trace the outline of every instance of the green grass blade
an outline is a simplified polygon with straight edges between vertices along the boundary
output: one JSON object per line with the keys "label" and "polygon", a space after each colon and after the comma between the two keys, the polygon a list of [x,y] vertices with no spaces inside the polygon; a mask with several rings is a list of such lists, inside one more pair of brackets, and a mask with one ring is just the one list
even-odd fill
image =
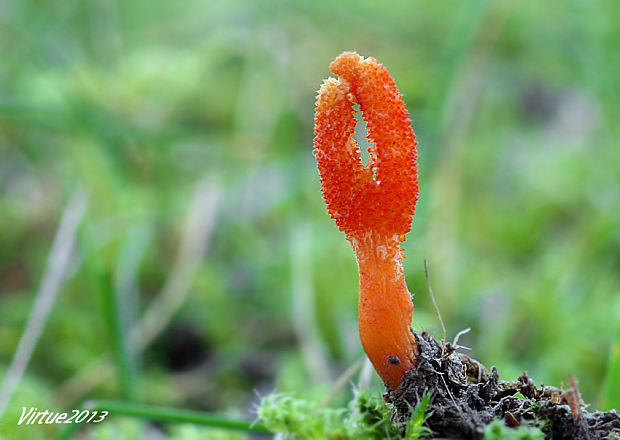
{"label": "green grass blade", "polygon": [[608,363],[606,375],[604,382],[601,404],[601,408],[604,409],[620,408],[620,328],[619,328],[614,342],[613,341]]}
{"label": "green grass blade", "polygon": [[[262,424],[240,419],[233,419],[204,412],[163,407],[151,406],[142,404],[127,402],[101,400],[93,402],[88,405],[91,411],[108,411],[109,413],[106,418],[118,416],[122,416],[169,423],[184,423],[205,426],[214,428],[266,434],[271,434],[273,433]],[[80,424],[75,424],[62,431],[57,435],[56,440],[63,440],[70,439],[76,431]]]}
{"label": "green grass blade", "polygon": [[111,347],[122,388],[123,397],[128,400],[137,400],[138,390],[138,374],[135,370],[134,364],[130,361],[124,327],[121,317],[119,299],[114,288],[110,271],[101,261],[102,257],[96,250],[92,237],[86,236],[84,242],[84,247],[87,255],[86,268],[90,275],[94,290],[99,298],[102,310],[103,318],[109,334]]}
{"label": "green grass blade", "polygon": [[137,392],[136,387],[137,380],[135,372],[129,359],[128,350],[119,311],[119,304],[118,297],[113,290],[110,273],[98,272],[98,283],[101,289],[101,297],[104,307],[104,313],[108,328],[111,335],[114,356],[121,381],[123,393],[124,397],[129,400],[135,400]]}
{"label": "green grass blade", "polygon": [[245,420],[233,419],[204,412],[178,409],[174,408],[160,407],[125,402],[107,401],[104,400],[95,402],[95,407],[99,410],[104,410],[109,411],[111,415],[120,415],[164,422],[175,423],[188,423],[218,428],[260,433],[273,433],[264,426],[264,425]]}
{"label": "green grass blade", "polygon": [[80,428],[81,424],[72,424],[64,425],[64,427],[58,434],[55,438],[55,440],[68,440],[72,439],[78,429]]}

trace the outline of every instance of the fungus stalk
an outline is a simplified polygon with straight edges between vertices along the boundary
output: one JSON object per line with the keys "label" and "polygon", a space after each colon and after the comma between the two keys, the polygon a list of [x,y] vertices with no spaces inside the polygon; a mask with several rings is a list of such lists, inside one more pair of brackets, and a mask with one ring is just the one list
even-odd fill
{"label": "fungus stalk", "polygon": [[[390,390],[397,392],[407,371],[415,368],[417,363],[417,343],[411,327],[413,304],[405,282],[402,264],[404,258],[400,245],[411,228],[411,222],[418,196],[416,140],[406,109],[396,85],[385,67],[372,58],[364,58],[353,52],[343,52],[330,65],[330,70],[340,78],[327,78],[319,90],[316,103],[314,150],[322,185],[322,191],[329,213],[351,244],[356,256],[360,278],[359,299],[359,329],[362,345],[377,372]],[[358,103],[368,127],[368,139],[375,144],[369,151],[369,160],[366,165],[362,164],[360,151],[353,136],[356,123],[354,105]]]}

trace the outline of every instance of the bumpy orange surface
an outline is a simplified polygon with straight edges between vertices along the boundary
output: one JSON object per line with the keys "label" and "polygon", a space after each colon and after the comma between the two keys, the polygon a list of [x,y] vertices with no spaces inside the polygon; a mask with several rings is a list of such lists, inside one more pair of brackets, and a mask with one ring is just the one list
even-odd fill
{"label": "bumpy orange surface", "polygon": [[[396,85],[385,67],[372,58],[364,58],[353,52],[344,52],[331,63],[330,69],[340,77],[325,80],[318,93],[316,105],[314,151],[320,174],[323,195],[330,214],[351,243],[356,255],[360,277],[359,328],[362,345],[378,373],[389,388],[397,392],[406,371],[415,368],[417,359],[417,345],[410,326],[413,304],[404,279],[400,244],[411,227],[411,222],[418,196],[416,140],[406,109]],[[360,151],[352,137],[356,123],[353,106],[358,103],[367,124],[369,140],[376,145],[370,152],[370,159],[367,165],[362,165]]]}

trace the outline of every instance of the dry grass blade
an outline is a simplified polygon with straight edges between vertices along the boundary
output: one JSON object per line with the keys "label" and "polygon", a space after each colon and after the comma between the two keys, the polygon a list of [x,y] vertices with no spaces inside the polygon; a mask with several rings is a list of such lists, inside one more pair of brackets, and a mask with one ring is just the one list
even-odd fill
{"label": "dry grass blade", "polygon": [[220,189],[206,181],[199,182],[184,229],[178,253],[172,271],[159,295],[155,298],[143,316],[138,325],[134,326],[129,333],[130,345],[136,345],[143,349],[151,343],[154,339],[167,325],[176,311],[180,308],[189,293],[201,260],[207,248],[215,226],[216,213],[220,198]]}
{"label": "dry grass blade", "polygon": [[358,370],[362,364],[363,360],[364,359],[360,359],[345,370],[336,381],[327,396],[322,400],[317,408],[326,407],[333,399],[342,389]]}
{"label": "dry grass blade", "polygon": [[[426,276],[427,287],[435,310],[439,321],[442,328],[443,335],[442,342],[442,346],[445,346],[447,336],[446,335],[446,331],[444,323],[438,306],[433,292],[430,280],[427,260],[424,260],[425,278]],[[443,352],[442,355],[443,358]]]}
{"label": "dry grass blade", "polygon": [[[221,196],[221,188],[205,180],[200,182],[197,186],[194,197],[188,209],[188,214],[176,259],[171,272],[163,288],[148,308],[141,319],[129,332],[129,345],[139,351],[144,350],[166,326],[174,314],[182,305],[188,295],[201,259],[207,249],[214,229]],[[104,354],[60,387],[53,397],[58,401],[67,404],[79,401],[91,390],[107,380],[114,371],[109,354]]]}
{"label": "dry grass blade", "polygon": [[0,416],[9,403],[12,396],[27,367],[42,331],[56,299],[67,269],[74,246],[76,233],[86,208],[87,196],[79,187],[73,193],[64,211],[58,227],[48,259],[47,267],[40,284],[34,304],[24,331],[0,389]]}
{"label": "dry grass blade", "polygon": [[372,364],[366,355],[363,360],[363,364],[360,373],[357,387],[361,390],[361,389],[365,389],[369,387],[372,377],[373,369]]}
{"label": "dry grass blade", "polygon": [[299,342],[302,354],[309,373],[319,382],[329,382],[330,378],[328,361],[320,340],[315,309],[314,276],[312,270],[312,226],[308,223],[293,225],[290,229],[290,257],[292,300],[292,320],[296,337]]}

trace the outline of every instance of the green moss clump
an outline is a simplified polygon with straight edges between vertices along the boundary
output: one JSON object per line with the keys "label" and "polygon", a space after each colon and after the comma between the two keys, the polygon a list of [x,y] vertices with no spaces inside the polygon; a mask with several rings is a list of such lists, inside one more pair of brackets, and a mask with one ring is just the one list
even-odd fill
{"label": "green moss clump", "polygon": [[484,440],[545,440],[545,435],[539,428],[535,427],[520,426],[516,429],[506,427],[504,423],[499,420],[495,420],[487,426],[484,431]]}
{"label": "green moss clump", "polygon": [[391,409],[379,395],[374,395],[369,390],[357,391],[348,408],[337,409],[321,407],[314,403],[299,399],[287,394],[271,394],[263,399],[258,410],[259,420],[272,431],[287,434],[292,438],[301,440],[308,439],[343,440],[352,439],[397,439],[416,440],[428,437],[432,433],[424,424],[429,415],[427,411],[432,397],[431,392],[425,393],[418,406],[413,410],[411,419],[406,424],[392,424],[391,419]]}

